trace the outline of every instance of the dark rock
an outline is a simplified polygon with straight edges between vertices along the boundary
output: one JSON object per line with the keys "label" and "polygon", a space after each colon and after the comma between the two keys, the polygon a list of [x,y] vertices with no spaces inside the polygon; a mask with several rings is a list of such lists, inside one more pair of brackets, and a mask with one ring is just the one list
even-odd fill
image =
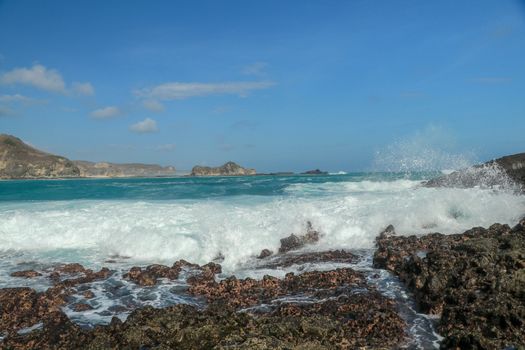
{"label": "dark rock", "polygon": [[40,276],[42,276],[42,274],[36,271],[32,270],[25,270],[23,271],[17,271],[10,274],[11,277],[15,277],[32,278]]}
{"label": "dark rock", "polygon": [[518,226],[511,230],[507,225],[494,224],[487,229],[481,228],[474,228],[462,234],[444,235],[437,233],[419,237],[381,236],[376,239],[378,248],[374,256],[374,267],[387,269],[396,274],[414,294],[418,307],[422,312],[440,315],[438,330],[445,338],[442,343],[442,348],[500,349],[511,347],[520,348],[525,346],[525,269],[525,230]]}
{"label": "dark rock", "polygon": [[435,178],[426,182],[424,186],[431,187],[454,187],[467,188],[476,186],[487,187],[499,187],[512,188],[519,191],[525,191],[525,152],[513,155],[507,156],[465,169],[453,172],[453,173]]}
{"label": "dark rock", "polygon": [[328,172],[322,171],[318,169],[314,169],[316,170],[310,170],[302,173],[300,174],[307,175],[328,175]]}
{"label": "dark rock", "polygon": [[306,234],[299,236],[292,234],[289,236],[280,240],[281,245],[279,249],[279,253],[284,253],[293,250],[299,249],[308,244],[316,243],[319,239],[319,232],[313,229],[312,225],[310,221],[308,221],[307,224]]}
{"label": "dark rock", "polygon": [[274,253],[270,250],[268,249],[263,249],[260,253],[258,257],[256,258],[261,259],[263,259],[272,255]]}

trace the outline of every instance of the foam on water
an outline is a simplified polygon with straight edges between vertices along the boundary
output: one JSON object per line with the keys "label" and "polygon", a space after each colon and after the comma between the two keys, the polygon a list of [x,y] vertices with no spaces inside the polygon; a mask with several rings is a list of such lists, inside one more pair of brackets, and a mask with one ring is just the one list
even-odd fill
{"label": "foam on water", "polygon": [[8,259],[12,265],[29,259],[41,261],[76,261],[95,267],[103,265],[105,259],[113,255],[130,257],[129,262],[150,262],[171,263],[176,260],[183,259],[202,264],[211,261],[221,252],[225,257],[223,268],[232,273],[247,260],[266,248],[277,250],[281,239],[293,232],[301,233],[308,219],[323,235],[315,249],[342,248],[351,249],[372,248],[375,237],[380,230],[392,223],[400,234],[422,234],[430,232],[456,233],[477,226],[486,226],[496,222],[512,224],[524,213],[525,199],[510,192],[481,189],[453,189],[421,187],[418,181],[396,180],[389,181],[332,182],[291,184],[287,187],[285,195],[273,196],[239,196],[207,200],[133,201],[74,201],[3,203],[0,212],[0,250],[13,256]]}
{"label": "foam on water", "polygon": [[[398,301],[401,314],[406,319],[415,348],[428,348],[437,344],[439,337],[435,332],[432,319],[417,313],[402,285],[386,271],[372,269],[371,262],[375,236],[389,224],[393,224],[399,234],[422,234],[430,232],[457,233],[475,226],[487,226],[495,222],[513,224],[525,213],[525,197],[504,189],[478,188],[464,189],[423,187],[418,176],[394,176],[390,174],[337,174],[328,176],[262,177],[201,179],[130,179],[99,181],[30,182],[26,183],[17,182],[0,184],[0,286],[28,286],[41,290],[51,286],[46,276],[31,279],[9,277],[12,271],[31,269],[50,272],[56,263],[77,262],[95,270],[105,265],[116,271],[108,280],[91,283],[89,287],[95,296],[87,301],[82,296],[81,288],[64,310],[71,319],[84,326],[109,322],[114,315],[123,319],[135,308],[147,305],[162,307],[177,303],[187,303],[199,306],[199,301],[180,292],[186,286],[184,273],[178,281],[165,281],[152,288],[142,288],[131,282],[122,279],[122,273],[134,265],[161,263],[170,265],[179,258],[204,265],[222,253],[223,278],[234,273],[237,277],[261,278],[266,274],[282,278],[287,273],[350,267],[367,273],[370,283],[384,294]],[[304,250],[348,249],[357,252],[362,258],[357,264],[313,263],[274,269],[258,267],[255,258],[263,248],[278,251],[281,238],[305,231],[307,220],[322,234],[319,243]],[[71,306],[77,301],[89,303],[95,309],[76,313]]]}

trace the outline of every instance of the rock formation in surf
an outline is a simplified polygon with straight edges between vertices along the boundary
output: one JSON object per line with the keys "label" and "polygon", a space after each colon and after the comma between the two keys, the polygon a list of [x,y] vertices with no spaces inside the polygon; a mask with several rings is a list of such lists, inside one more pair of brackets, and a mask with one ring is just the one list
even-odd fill
{"label": "rock formation in surf", "polygon": [[300,174],[307,175],[328,175],[328,172],[322,171],[320,169],[316,169],[314,170],[310,170],[302,173]]}
{"label": "rock formation in surf", "polygon": [[485,187],[493,187],[497,186],[509,188],[515,188],[522,191],[525,191],[525,152],[507,156],[465,169],[427,181],[425,186],[430,187],[455,187],[466,188],[478,186]]}
{"label": "rock formation in surf", "polygon": [[239,165],[235,163],[230,161],[221,166],[217,167],[197,166],[193,167],[191,174],[191,176],[237,176],[256,175],[256,170],[254,169],[244,168]]}

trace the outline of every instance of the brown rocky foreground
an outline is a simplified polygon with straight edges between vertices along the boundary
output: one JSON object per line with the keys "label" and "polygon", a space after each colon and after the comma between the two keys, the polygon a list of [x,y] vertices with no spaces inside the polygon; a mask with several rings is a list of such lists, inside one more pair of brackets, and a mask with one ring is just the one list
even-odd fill
{"label": "brown rocky foreground", "polygon": [[437,233],[419,237],[414,236],[406,237],[396,236],[394,230],[391,226],[377,238],[377,250],[374,256],[374,264],[376,268],[384,268],[396,274],[414,294],[418,307],[422,312],[439,315],[438,332],[445,338],[441,343],[441,349],[525,349],[525,220],[511,229],[508,225],[494,224],[487,229],[479,227],[469,230],[462,234],[444,235]]}
{"label": "brown rocky foreground", "polygon": [[[364,274],[347,268],[322,272],[314,271],[296,275],[290,273],[283,279],[266,276],[261,280],[228,278],[217,282],[216,274],[220,272],[220,265],[212,263],[202,266],[180,261],[171,266],[152,265],[143,269],[133,268],[125,276],[140,285],[148,286],[157,283],[157,278],[175,278],[182,268],[193,272],[188,279],[188,294],[206,301],[207,308],[200,309],[187,305],[177,305],[163,309],[147,307],[135,310],[124,323],[115,317],[108,326],[98,326],[91,330],[83,329],[70,321],[60,308],[79,283],[88,283],[89,278],[104,278],[100,272],[90,272],[77,264],[67,265],[53,273],[57,285],[40,294],[29,288],[11,288],[0,290],[0,332],[7,335],[1,344],[4,349],[349,349],[360,348],[389,349],[405,342],[405,324],[396,311],[395,302],[383,296],[367,283]],[[330,256],[330,252],[307,255],[314,260]],[[72,278],[63,278],[71,273],[79,274]],[[77,304],[78,310],[88,310],[81,304]],[[18,332],[36,325],[35,330]],[[302,298],[302,302],[286,298]],[[90,293],[83,288],[86,298]],[[340,251],[333,254],[340,256]]]}

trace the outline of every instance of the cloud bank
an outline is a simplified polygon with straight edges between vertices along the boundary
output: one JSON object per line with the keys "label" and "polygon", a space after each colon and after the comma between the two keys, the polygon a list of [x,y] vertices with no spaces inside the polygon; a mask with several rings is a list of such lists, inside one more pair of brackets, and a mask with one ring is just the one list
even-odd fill
{"label": "cloud bank", "polygon": [[227,94],[236,95],[243,97],[247,96],[252,91],[266,89],[276,84],[270,81],[253,81],[251,82],[235,82],[213,83],[200,83],[196,82],[192,83],[176,82],[165,83],[154,87],[141,89],[134,92],[136,96],[150,100],[157,101],[162,101],[188,99],[192,97]]}
{"label": "cloud bank", "polygon": [[110,106],[98,109],[91,112],[91,116],[96,119],[106,119],[113,118],[118,116],[122,113],[121,112],[119,108],[115,106]]}
{"label": "cloud bank", "polygon": [[158,130],[156,121],[152,119],[148,118],[146,118],[146,119],[140,122],[131,125],[129,129],[133,132],[138,133],[144,134],[145,133],[150,133],[157,132]]}

